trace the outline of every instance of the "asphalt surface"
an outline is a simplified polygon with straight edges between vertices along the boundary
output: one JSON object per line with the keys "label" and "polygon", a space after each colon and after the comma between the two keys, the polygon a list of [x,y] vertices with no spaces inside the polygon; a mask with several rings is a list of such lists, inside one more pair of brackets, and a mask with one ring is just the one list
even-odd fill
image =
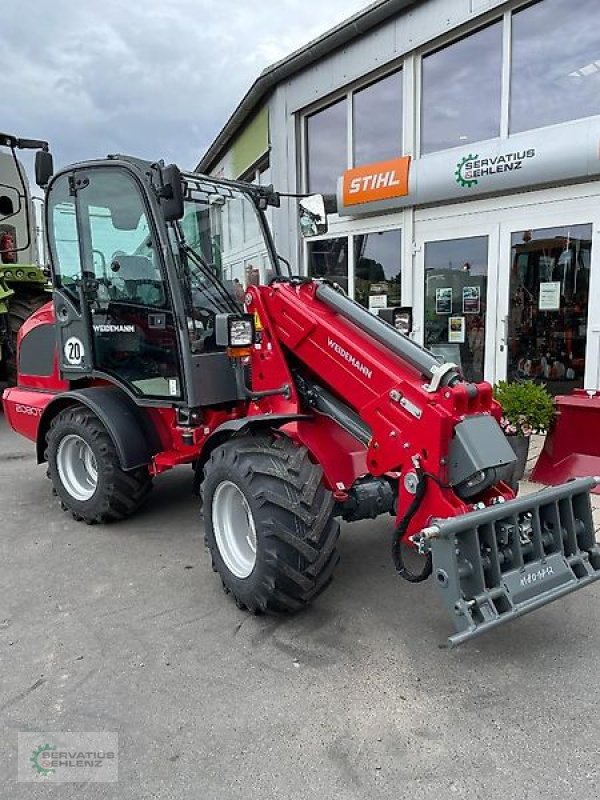
{"label": "asphalt surface", "polygon": [[[130,521],[105,527],[79,524],[62,512],[29,443],[10,432],[0,416],[0,707],[3,735],[0,739],[0,798],[119,799],[180,798],[205,800],[419,798],[596,798],[599,794],[598,743],[600,739],[598,693],[600,638],[600,586],[590,587],[456,650],[444,649],[450,624],[429,583],[414,586],[397,579],[390,563],[388,520],[344,526],[340,546],[342,559],[333,584],[311,609],[289,620],[254,617],[238,610],[209,566],[197,503],[190,493],[191,471],[183,468],[159,479],[148,505]],[[111,731],[119,734],[119,783],[45,785],[16,782],[18,731]]]}

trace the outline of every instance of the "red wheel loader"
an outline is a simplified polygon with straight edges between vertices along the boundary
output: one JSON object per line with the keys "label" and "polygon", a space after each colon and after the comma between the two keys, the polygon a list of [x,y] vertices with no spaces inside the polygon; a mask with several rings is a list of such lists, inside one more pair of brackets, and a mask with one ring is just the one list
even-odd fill
{"label": "red wheel loader", "polygon": [[[176,166],[117,156],[70,166],[52,177],[46,158],[38,166],[37,182],[46,186],[46,226],[53,281],[53,300],[24,323],[18,341],[18,386],[4,392],[4,408],[11,427],[33,441],[64,510],[88,524],[124,519],[142,504],[156,476],[181,464],[194,465],[194,487],[203,500],[206,540],[214,569],[239,607],[254,612],[293,612],[303,608],[329,584],[336,566],[339,522],[390,515],[390,552],[398,573],[412,583],[430,576],[457,629],[448,642],[454,646],[600,578],[600,550],[595,541],[589,494],[597,479],[581,479],[518,500],[497,475],[515,458],[497,423],[501,412],[487,383],[466,383],[456,365],[442,361],[348,298],[335,284],[282,273],[263,211],[281,199],[273,189],[181,172]],[[301,230],[313,234],[326,230],[323,197],[301,202]]]}

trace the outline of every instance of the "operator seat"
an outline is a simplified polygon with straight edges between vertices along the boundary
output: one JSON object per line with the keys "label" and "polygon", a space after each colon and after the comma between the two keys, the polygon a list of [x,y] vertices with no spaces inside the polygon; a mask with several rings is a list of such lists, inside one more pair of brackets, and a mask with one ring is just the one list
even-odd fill
{"label": "operator seat", "polygon": [[115,254],[111,263],[111,270],[114,274],[117,281],[122,282],[123,288],[113,285],[116,290],[113,299],[119,301],[132,303],[160,308],[164,306],[165,299],[160,270],[154,265],[151,259],[146,256]]}

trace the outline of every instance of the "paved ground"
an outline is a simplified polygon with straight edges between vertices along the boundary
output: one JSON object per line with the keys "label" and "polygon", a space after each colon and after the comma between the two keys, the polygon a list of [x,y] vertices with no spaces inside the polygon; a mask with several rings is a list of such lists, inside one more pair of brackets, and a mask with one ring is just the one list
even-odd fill
{"label": "paved ground", "polygon": [[[251,617],[239,611],[221,590],[202,545],[202,528],[187,469],[161,478],[145,511],[127,523],[99,528],[78,524],[61,512],[28,443],[9,433],[0,417],[0,500],[4,509],[0,530],[0,708],[2,721],[0,799],[31,798],[142,800],[146,798],[337,800],[375,798],[525,798],[545,800],[598,798],[600,786],[598,760],[599,586],[581,592],[452,652],[442,648],[450,626],[429,585],[411,586],[395,577],[389,558],[389,524],[360,523],[344,528],[336,582],[310,611],[288,621]],[[38,730],[117,731],[120,745],[119,784],[39,786],[15,783],[17,732]]]}

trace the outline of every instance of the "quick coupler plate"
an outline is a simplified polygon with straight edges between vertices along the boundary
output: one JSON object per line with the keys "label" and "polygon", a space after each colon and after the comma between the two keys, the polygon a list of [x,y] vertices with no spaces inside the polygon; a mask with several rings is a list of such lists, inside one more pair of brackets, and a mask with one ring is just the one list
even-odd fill
{"label": "quick coupler plate", "polygon": [[433,556],[433,578],[443,602],[452,616],[457,632],[448,638],[449,647],[453,647],[551,602],[600,578],[600,546],[596,543],[589,492],[599,481],[595,478],[583,478],[450,519],[436,521],[427,531],[427,542]]}

